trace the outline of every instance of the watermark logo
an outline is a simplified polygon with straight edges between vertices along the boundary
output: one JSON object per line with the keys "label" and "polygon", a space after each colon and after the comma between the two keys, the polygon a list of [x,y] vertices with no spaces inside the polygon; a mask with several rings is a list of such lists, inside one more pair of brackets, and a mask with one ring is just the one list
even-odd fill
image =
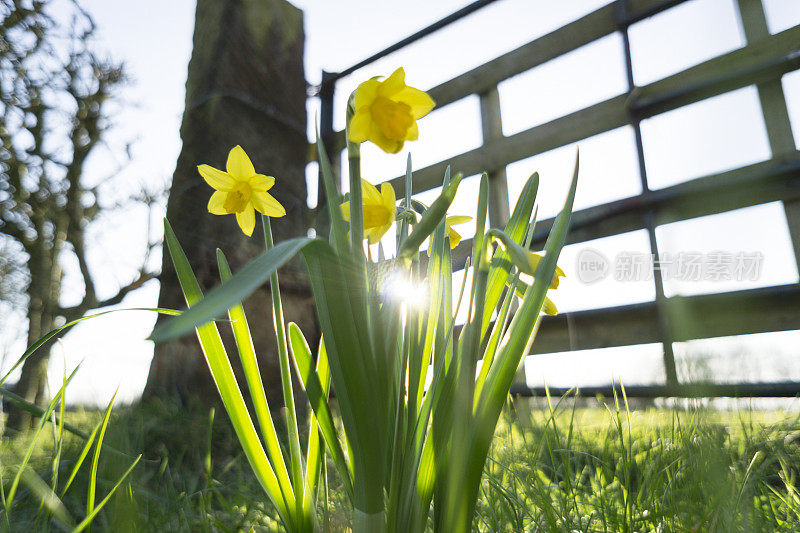
{"label": "watermark logo", "polygon": [[590,284],[601,280],[607,277],[610,269],[610,262],[604,255],[597,250],[586,248],[579,253],[577,259],[577,274],[579,281],[586,284]]}
{"label": "watermark logo", "polygon": [[706,253],[696,252],[662,253],[657,259],[653,254],[638,252],[623,251],[617,254],[612,262],[595,249],[582,249],[577,258],[578,281],[587,284],[598,282],[612,275],[616,281],[644,281],[653,279],[654,272],[658,271],[664,280],[671,280],[697,282],[704,281],[756,281],[760,276],[764,258],[762,252],[738,252],[716,251]]}

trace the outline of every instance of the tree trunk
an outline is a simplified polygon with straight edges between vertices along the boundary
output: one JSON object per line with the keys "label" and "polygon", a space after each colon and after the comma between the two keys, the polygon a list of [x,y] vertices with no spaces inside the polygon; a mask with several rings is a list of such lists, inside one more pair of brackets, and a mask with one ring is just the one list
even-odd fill
{"label": "tree trunk", "polygon": [[[212,191],[196,171],[197,164],[205,163],[224,169],[228,151],[239,143],[251,158],[258,173],[276,176],[276,184],[270,191],[285,207],[288,215],[271,221],[276,243],[305,233],[306,192],[305,177],[306,140],[305,83],[302,63],[304,41],[302,12],[283,0],[198,0],[193,48],[186,88],[186,105],[181,131],[183,145],[176,167],[166,214],[204,290],[220,284],[214,251],[219,247],[226,255],[234,272],[265,249],[259,222],[252,237],[244,237],[232,215],[222,217],[209,214],[206,207]],[[144,397],[179,397],[184,404],[216,402],[218,396],[195,336],[186,337],[156,346]],[[271,407],[282,405],[278,360],[268,291],[260,290],[244,302]],[[304,267],[298,258],[279,272],[286,320],[298,322],[310,340],[318,338],[313,303]],[[186,308],[180,287],[165,245],[161,278],[160,307]],[[230,328],[219,325],[237,376],[241,379],[241,366],[231,341]]]}
{"label": "tree trunk", "polygon": [[[35,250],[30,250],[29,266],[31,278],[28,292],[30,300],[28,306],[28,347],[55,327],[55,321],[61,289],[62,272],[58,258],[65,239],[66,217],[60,217],[58,224],[51,238],[42,237],[38,239]],[[46,384],[51,342],[43,345],[23,363],[20,378],[13,388],[13,392],[27,401],[43,407],[47,400],[46,393]],[[9,411],[4,430],[6,436],[30,428],[33,421],[32,416],[27,412],[12,406]],[[36,232],[40,235],[44,235],[44,224],[37,224]]]}

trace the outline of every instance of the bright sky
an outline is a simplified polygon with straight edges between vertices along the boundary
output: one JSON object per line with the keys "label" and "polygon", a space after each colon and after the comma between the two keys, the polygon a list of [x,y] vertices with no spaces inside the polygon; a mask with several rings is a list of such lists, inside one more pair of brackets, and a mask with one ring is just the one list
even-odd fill
{"label": "bright sky", "polygon": [[[193,0],[119,2],[88,0],[83,3],[99,26],[100,44],[113,57],[124,61],[131,80],[115,119],[110,153],[132,140],[132,162],[122,171],[133,185],[169,181],[180,149],[179,131],[194,21]],[[577,0],[555,3],[542,0],[504,0],[343,80],[337,87],[337,130],[343,127],[344,100],[360,81],[404,65],[410,85],[430,88],[602,6],[607,0]],[[755,88],[748,87],[645,121],[642,126],[650,182],[653,189],[771,158]],[[407,0],[399,11],[396,3],[302,0],[294,3],[305,10],[306,80],[318,84],[321,70],[341,70],[470,2]],[[513,134],[626,91],[621,36],[612,35],[500,84],[504,134]],[[726,251],[762,254],[761,274],[754,282],[668,282],[667,295],[706,293],[798,282],[798,277],[782,205],[770,204],[660,227],[657,231],[660,249],[669,253]],[[152,344],[144,341],[156,318],[150,313],[119,313],[78,325],[53,351],[51,382],[59,381],[63,370],[83,361],[70,393],[72,401],[102,405],[119,386],[119,398],[130,402],[142,392],[152,356]],[[734,0],[694,0],[631,27],[635,83],[646,84],[745,45]],[[729,379],[800,379],[800,332],[788,332],[676,344],[681,376]],[[526,367],[530,384],[601,384],[620,377],[627,384],[655,382],[663,379],[659,344],[532,357]],[[421,123],[421,139],[396,156],[386,156],[370,145],[364,148],[364,176],[376,183],[403,173],[409,150],[418,168],[481,145],[477,97],[470,97],[434,112]],[[560,262],[568,274],[554,298],[563,312],[653,300],[652,281],[615,281],[612,276],[587,286],[571,274],[583,249],[597,250],[610,259],[620,253],[649,251],[644,230],[566,247]],[[581,180],[575,206],[579,209],[640,193],[632,130],[623,128],[581,141]],[[107,220],[95,228],[95,270],[104,276],[100,289],[111,293],[117,285],[129,281],[145,247],[143,210]],[[544,218],[554,215],[562,205],[576,148],[571,145],[511,164],[507,170],[512,204],[530,173],[540,172],[539,214]],[[765,0],[769,28],[772,34],[800,23],[798,0]],[[795,138],[800,140],[800,71],[783,77]],[[451,212],[474,215],[477,179],[466,179]],[[158,286],[154,281],[124,301],[124,307],[156,306]],[[98,178],[117,166],[110,155],[98,154],[89,170]],[[159,238],[161,213],[154,214],[151,239]],[[309,185],[316,186],[316,166],[308,166]],[[319,105],[313,99],[307,104],[312,121]],[[24,348],[17,342],[8,357],[17,356]],[[465,223],[463,234],[472,235],[475,227]],[[434,193],[420,195],[429,201]]]}

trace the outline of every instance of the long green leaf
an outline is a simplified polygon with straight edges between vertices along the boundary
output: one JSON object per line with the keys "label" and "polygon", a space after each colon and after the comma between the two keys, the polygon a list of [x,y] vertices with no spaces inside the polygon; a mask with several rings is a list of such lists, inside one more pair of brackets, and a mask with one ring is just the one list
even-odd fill
{"label": "long green leaf", "polygon": [[457,174],[443,189],[440,195],[427,210],[410,234],[401,245],[397,255],[401,259],[410,260],[410,258],[418,253],[421,245],[435,230],[439,224],[445,217],[448,210],[456,194],[461,181],[464,175]]}
{"label": "long green leaf", "polygon": [[[320,341],[316,369],[312,368],[313,363],[310,349],[302,332],[297,324],[292,322],[288,325],[289,339],[296,370],[311,405],[314,417],[313,421],[318,427],[333,458],[348,494],[352,495],[352,473],[346,462],[344,453],[338,438],[332,414],[327,399],[330,380],[330,373],[327,354],[324,342]],[[308,473],[312,472],[312,459],[309,451],[308,460]],[[313,423],[310,432],[314,430]]]}
{"label": "long green leaf", "polygon": [[[534,173],[527,181],[518,199],[504,232],[512,238],[516,243],[522,243],[525,238],[525,234],[530,222],[538,190],[539,180],[538,173]],[[508,280],[509,274],[507,269],[497,267],[501,262],[509,260],[506,252],[502,250],[497,250],[494,255],[492,261],[493,267],[490,272],[489,279],[487,283],[486,304],[481,332],[484,335],[492,318],[492,315],[505,288]]]}
{"label": "long green leaf", "polygon": [[509,328],[508,339],[497,358],[497,364],[492,367],[487,378],[487,386],[483,391],[488,394],[482,407],[491,419],[496,411],[498,417],[519,362],[532,342],[536,332],[531,330],[531,326],[538,320],[551,280],[555,273],[559,254],[564,245],[571,218],[579,170],[577,157],[571,184],[564,207],[556,219],[545,246],[545,256],[540,262],[534,274],[534,284],[527,292],[521,308],[516,314]]}
{"label": "long green leaf", "polygon": [[387,404],[384,390],[379,385],[368,328],[364,322],[357,322],[359,314],[354,310],[349,276],[353,275],[352,262],[339,258],[327,242],[317,241],[302,251],[308,269],[320,325],[329,358],[333,382],[351,455],[354,478],[354,504],[362,513],[371,514],[383,509],[382,490],[386,465],[384,441],[387,437],[385,408]]}
{"label": "long green leaf", "polygon": [[539,263],[534,275],[535,280],[533,286],[528,290],[521,306],[511,323],[502,347],[486,379],[477,407],[476,420],[470,445],[470,461],[467,467],[464,490],[466,507],[462,510],[461,519],[466,520],[472,516],[485,460],[498,419],[520,361],[529,350],[539,324],[540,316],[546,294],[549,289],[549,281],[555,273],[559,254],[564,245],[569,227],[577,184],[579,166],[577,157],[571,184],[564,207],[556,219],[545,246],[545,256]]}
{"label": "long green leaf", "polygon": [[[228,312],[235,340],[250,394],[270,461],[275,471],[283,493],[291,493],[293,489],[273,421],[258,365],[256,354],[246,316],[242,304],[237,304],[230,308]],[[232,275],[229,265],[222,251],[217,248],[217,259],[221,280],[223,284],[229,281]]]}
{"label": "long green leaf", "polygon": [[342,202],[339,191],[335,183],[329,159],[319,132],[317,132],[317,139],[316,144],[318,155],[320,172],[323,177],[323,182],[325,191],[325,195],[331,226],[332,245],[337,252],[341,254],[346,253],[349,248],[346,225],[342,215],[340,206]]}
{"label": "long green leaf", "polygon": [[274,272],[286,263],[313,239],[301,237],[285,241],[264,252],[251,261],[224,284],[213,289],[205,297],[194,302],[190,309],[175,318],[158,324],[149,338],[155,342],[164,342],[187,334],[202,324],[214,319],[242,301],[265,283]]}
{"label": "long green leaf", "polygon": [[[281,381],[281,385],[286,413],[286,421],[291,461],[290,466],[292,474],[295,501],[297,506],[297,519],[303,522],[302,528],[310,527],[311,507],[304,507],[303,493],[305,484],[304,480],[303,461],[300,448],[298,427],[291,375],[285,324],[279,286],[278,274],[275,270],[269,277],[271,299],[273,308],[273,328],[276,335]],[[262,215],[262,220],[266,251],[272,250],[274,246],[270,220],[268,216]]]}
{"label": "long green leaf", "polygon": [[[263,449],[239,388],[223,344],[216,326],[212,321],[196,327],[199,342],[213,378],[246,456],[257,479],[277,509],[287,526],[293,523],[295,503],[293,496],[285,499],[276,476]],[[202,293],[187,258],[176,237],[169,223],[165,219],[165,240],[187,303],[191,307],[202,300]],[[233,283],[235,276],[228,283]],[[231,305],[239,302],[234,300]]]}

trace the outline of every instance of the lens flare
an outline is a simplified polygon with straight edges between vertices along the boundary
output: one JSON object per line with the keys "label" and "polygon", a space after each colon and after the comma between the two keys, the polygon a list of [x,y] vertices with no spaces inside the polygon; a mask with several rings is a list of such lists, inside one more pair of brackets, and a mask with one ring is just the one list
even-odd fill
{"label": "lens flare", "polygon": [[417,282],[409,278],[406,274],[400,272],[396,272],[389,275],[384,282],[383,291],[384,297],[388,300],[404,303],[409,308],[419,308],[426,305],[428,297],[428,288],[426,283],[422,282]]}

